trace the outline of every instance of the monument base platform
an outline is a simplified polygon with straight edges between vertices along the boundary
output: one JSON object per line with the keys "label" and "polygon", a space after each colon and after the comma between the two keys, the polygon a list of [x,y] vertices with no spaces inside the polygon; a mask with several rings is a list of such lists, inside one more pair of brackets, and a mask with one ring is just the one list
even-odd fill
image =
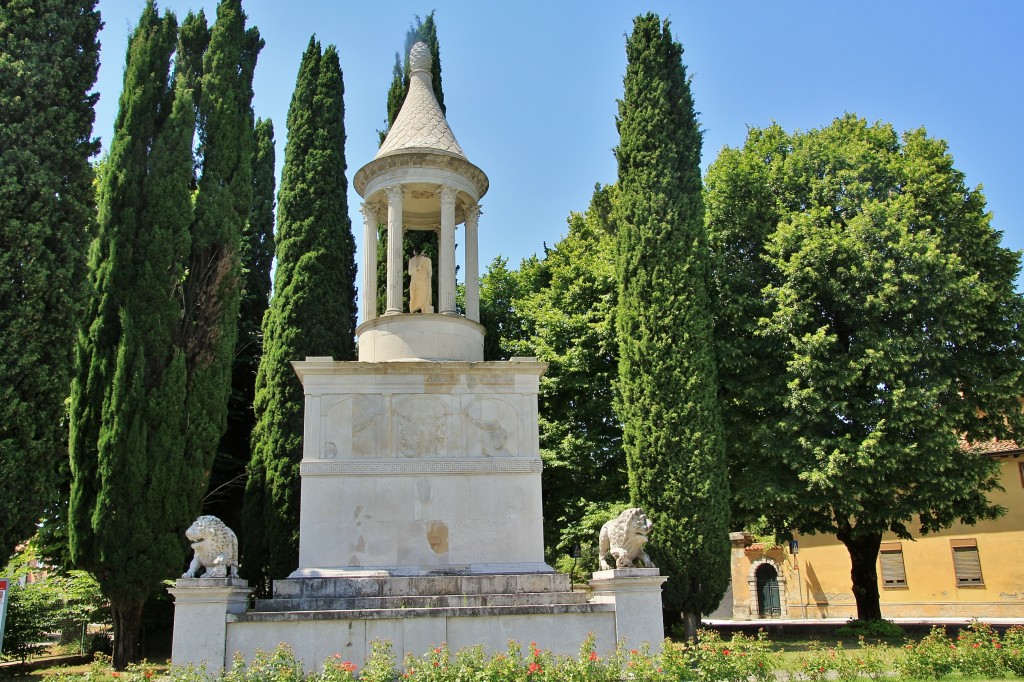
{"label": "monument base platform", "polygon": [[[257,600],[253,609],[238,609],[238,595],[222,595],[233,600],[230,608],[202,611],[208,622],[189,621],[193,639],[206,640],[208,634],[219,640],[193,650],[175,646],[173,665],[206,664],[208,669],[230,666],[236,651],[250,661],[258,649],[269,650],[286,641],[307,670],[315,670],[336,653],[362,667],[374,640],[388,640],[399,664],[409,653],[418,658],[444,642],[453,651],[482,644],[489,652],[505,651],[511,639],[524,644],[532,642],[559,655],[576,655],[583,640],[592,632],[598,651],[612,651],[620,640],[635,648],[645,642],[658,651],[663,637],[660,604],[661,583],[665,580],[654,570],[639,576],[605,578],[599,589],[600,598],[588,600],[587,592],[573,591],[568,575],[554,573],[516,574],[291,578],[274,582],[272,598]],[[181,580],[171,591],[176,601],[176,624],[201,593],[204,605],[216,594],[195,580]]]}

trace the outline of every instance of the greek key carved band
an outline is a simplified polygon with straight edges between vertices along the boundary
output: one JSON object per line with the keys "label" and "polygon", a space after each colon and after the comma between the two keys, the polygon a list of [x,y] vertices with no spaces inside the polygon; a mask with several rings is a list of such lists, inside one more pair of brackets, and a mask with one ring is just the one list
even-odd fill
{"label": "greek key carved band", "polygon": [[401,461],[311,461],[301,462],[300,475],[305,476],[397,474],[403,475],[437,474],[541,473],[542,463],[540,459],[520,459],[503,458],[499,459],[435,460]]}

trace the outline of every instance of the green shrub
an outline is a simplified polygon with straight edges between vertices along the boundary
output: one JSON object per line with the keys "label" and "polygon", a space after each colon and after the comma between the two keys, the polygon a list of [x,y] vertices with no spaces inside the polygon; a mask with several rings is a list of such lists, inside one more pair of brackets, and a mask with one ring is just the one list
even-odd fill
{"label": "green shrub", "polygon": [[669,679],[699,682],[721,682],[733,680],[753,680],[763,682],[773,679],[777,665],[766,634],[762,631],[755,637],[747,637],[740,633],[735,633],[730,641],[724,641],[718,632],[711,630],[699,630],[697,643],[665,643],[665,648],[661,656],[661,667]]}
{"label": "green shrub", "polygon": [[1010,628],[1004,633],[1001,650],[1003,665],[1010,673],[1018,677],[1024,677],[1024,626],[1017,625]]}
{"label": "green shrub", "polygon": [[955,667],[956,644],[950,640],[942,627],[936,626],[919,643],[906,645],[906,654],[903,661],[899,667],[899,672],[908,677],[919,679],[937,679],[950,675]]}
{"label": "green shrub", "polygon": [[1002,652],[1002,644],[997,633],[990,626],[974,620],[967,629],[960,632],[957,638],[954,659],[955,669],[966,677],[996,678],[1005,676],[1006,669]]}
{"label": "green shrub", "polygon": [[836,630],[836,636],[843,638],[890,639],[901,639],[905,637],[903,629],[891,621],[887,620],[866,620],[852,619],[845,625]]}

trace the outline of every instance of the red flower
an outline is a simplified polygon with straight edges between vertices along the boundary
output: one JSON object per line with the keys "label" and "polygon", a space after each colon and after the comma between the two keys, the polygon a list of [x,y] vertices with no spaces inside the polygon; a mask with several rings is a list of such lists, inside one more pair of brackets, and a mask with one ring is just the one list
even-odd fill
{"label": "red flower", "polygon": [[589,655],[589,660],[592,661],[596,661],[598,660],[598,656],[596,652],[595,651],[591,651]]}
{"label": "red flower", "polygon": [[978,648],[980,647],[980,643],[974,643],[973,646],[973,648]]}
{"label": "red flower", "polygon": [[543,671],[538,663],[535,662],[530,664],[527,674],[542,673]]}
{"label": "red flower", "polygon": [[726,649],[723,649],[722,654],[725,655],[729,655],[730,651],[727,647]]}
{"label": "red flower", "polygon": [[639,653],[640,652],[636,649],[630,649],[630,651],[629,653],[633,655],[638,655]]}

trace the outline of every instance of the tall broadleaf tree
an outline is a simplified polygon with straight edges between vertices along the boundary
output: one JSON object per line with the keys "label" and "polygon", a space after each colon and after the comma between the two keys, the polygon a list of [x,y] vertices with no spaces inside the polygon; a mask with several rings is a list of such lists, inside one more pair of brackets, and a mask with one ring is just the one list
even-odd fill
{"label": "tall broadleaf tree", "polygon": [[[396,54],[392,80],[387,97],[387,129],[378,132],[380,145],[382,146],[404,103],[409,87],[411,69],[409,63],[409,53],[412,46],[421,41],[428,45],[432,59],[431,64],[432,90],[443,114],[445,110],[442,84],[440,50],[433,10],[423,20],[417,15],[406,34],[403,55]],[[438,235],[431,230],[408,230],[403,237],[403,262],[406,268],[410,258],[417,253],[427,256],[436,264],[438,256]],[[380,224],[378,228],[377,278],[378,284],[378,313],[383,313],[386,305],[386,262],[387,236],[386,225]],[[439,293],[438,278],[440,268],[434,267],[432,273],[432,303],[436,312],[439,308],[438,299]],[[408,303],[408,289],[403,293],[403,311]],[[404,278],[408,278],[407,270]]]}
{"label": "tall broadleaf tree", "polygon": [[575,543],[587,548],[586,558],[596,560],[597,547],[591,547],[593,538],[582,519],[625,501],[628,495],[621,429],[613,409],[613,387],[618,371],[618,346],[615,328],[617,285],[615,272],[616,236],[611,216],[614,187],[597,187],[587,212],[569,214],[567,235],[545,251],[542,261],[524,260],[517,275],[523,288],[533,284],[533,291],[525,291],[513,299],[511,309],[523,322],[501,325],[508,330],[488,328],[488,335],[528,330],[529,337],[518,344],[517,355],[532,355],[549,365],[540,385],[540,449],[544,461],[543,494],[546,554],[554,562]]}
{"label": "tall broadleaf tree", "polygon": [[708,258],[700,168],[701,135],[679,43],[672,39],[669,23],[649,14],[637,17],[626,44],[627,66],[617,120],[620,141],[615,151],[618,164],[618,192],[616,201],[618,305],[616,315],[619,349],[618,412],[622,427],[632,503],[645,509],[656,524],[649,554],[668,577],[662,599],[669,614],[682,612],[688,637],[694,638],[700,614],[712,611],[722,598],[729,580],[729,498],[713,344],[713,326],[708,287]]}
{"label": "tall broadleaf tree", "polygon": [[323,50],[314,36],[303,55],[288,115],[288,135],[278,203],[274,292],[263,326],[264,350],[258,369],[255,402],[256,426],[252,438],[252,452],[243,513],[243,564],[252,578],[286,575],[297,567],[299,511],[299,465],[302,457],[303,389],[289,362],[311,356],[331,356],[338,360],[355,360],[355,323],[356,319],[354,242],[347,207],[343,83],[337,50],[333,45]]}
{"label": "tall broadleaf tree", "polygon": [[90,275],[95,292],[77,348],[77,370],[71,393],[70,452],[72,480],[69,513],[69,544],[73,562],[94,574],[110,602],[114,625],[114,665],[122,667],[135,658],[142,610],[146,598],[180,567],[184,555],[181,537],[194,509],[194,463],[185,458],[186,355],[173,341],[181,320],[180,286],[190,239],[194,103],[183,76],[175,89],[169,68],[176,41],[177,23],[173,13],[160,18],[152,1],[147,3],[129,41],[123,87],[110,153],[99,181],[97,237],[90,252]]}
{"label": "tall broadleaf tree", "polygon": [[34,533],[45,506],[54,499],[56,475],[65,445],[65,403],[72,377],[74,340],[87,298],[87,251],[95,226],[94,174],[88,160],[100,147],[91,135],[97,94],[91,92],[98,70],[100,16],[94,0],[11,0],[0,5],[0,327],[0,354],[5,358],[0,369],[0,489],[5,491],[0,504],[0,552],[6,557]]}
{"label": "tall broadleaf tree", "polygon": [[987,499],[998,486],[996,464],[972,451],[969,444],[995,438],[1020,440],[1024,423],[1019,400],[1024,371],[1024,298],[1013,290],[1021,255],[1002,247],[980,189],[968,189],[944,142],[927,136],[923,128],[898,135],[892,126],[845,115],[822,129],[788,134],[777,125],[750,131],[743,149],[724,149],[707,175],[708,220],[720,299],[716,324],[723,374],[724,411],[729,424],[758,423],[740,434],[730,454],[737,477],[737,502],[745,518],[763,514],[776,530],[835,534],[850,553],[852,588],[860,619],[881,619],[876,563],[883,532],[905,538],[997,516],[1003,511]]}
{"label": "tall broadleaf tree", "polygon": [[241,510],[244,499],[244,480],[246,467],[251,457],[251,435],[256,422],[253,407],[256,375],[262,353],[262,321],[269,304],[271,285],[271,268],[274,254],[275,160],[274,131],[271,119],[259,119],[255,126],[255,141],[252,159],[253,191],[250,214],[242,235],[241,256],[243,283],[233,370],[231,395],[228,405],[228,428],[221,440],[211,475],[210,491],[204,501],[204,512],[216,515],[233,528],[241,528]]}

